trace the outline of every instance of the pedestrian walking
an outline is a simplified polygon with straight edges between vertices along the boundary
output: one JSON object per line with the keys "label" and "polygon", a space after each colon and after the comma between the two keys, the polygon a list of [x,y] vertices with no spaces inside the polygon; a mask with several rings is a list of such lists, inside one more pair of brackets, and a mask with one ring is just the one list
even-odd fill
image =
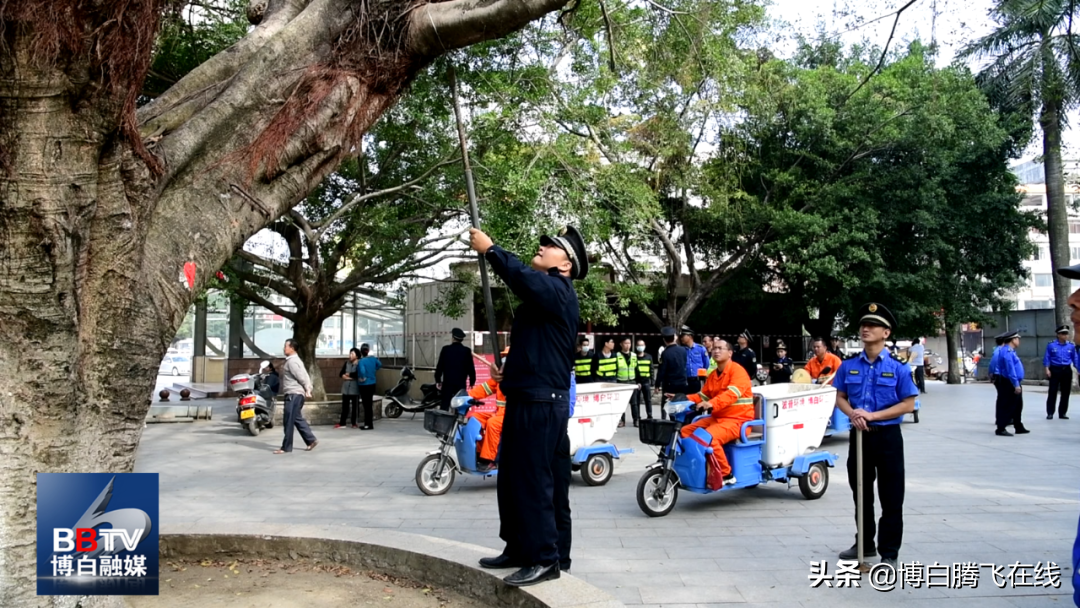
{"label": "pedestrian walking", "polygon": [[[833,381],[837,394],[837,406],[851,418],[852,425],[863,434],[863,504],[869,514],[864,526],[863,555],[870,558],[880,553],[882,562],[896,569],[903,531],[903,506],[905,490],[905,462],[901,423],[905,414],[913,412],[918,390],[913,381],[907,365],[893,358],[885,348],[885,341],[897,327],[895,317],[883,304],[869,303],[861,307],[858,313],[863,350],[860,354],[842,363]],[[848,478],[854,501],[858,504],[858,480],[856,460],[856,433],[850,433],[849,452],[847,463]],[[875,480],[881,505],[881,519],[874,525],[874,490]],[[846,560],[858,559],[858,534],[856,544],[838,555]]]}
{"label": "pedestrian walking", "polygon": [[1015,331],[1009,331],[999,336],[1003,344],[995,356],[997,360],[994,385],[997,390],[997,399],[995,416],[996,428],[995,434],[999,436],[1012,436],[1005,427],[1012,425],[1016,434],[1026,434],[1030,432],[1022,423],[1022,414],[1023,404],[1021,383],[1024,377],[1024,367],[1014,351],[1020,342],[1020,334]]}
{"label": "pedestrian walking", "polygon": [[462,343],[466,336],[464,331],[456,327],[451,330],[452,342],[441,349],[437,362],[434,377],[436,385],[440,390],[441,403],[439,408],[443,411],[449,411],[451,402],[454,396],[463,389],[470,388],[476,383],[476,372],[471,350]]}
{"label": "pedestrian walking", "polygon": [[687,350],[684,346],[677,344],[676,330],[672,327],[666,326],[661,329],[661,333],[664,344],[661,354],[656,376],[656,391],[661,394],[660,413],[661,419],[666,418],[664,409],[667,399],[664,394],[684,395],[690,392],[686,381],[687,361]]}
{"label": "pedestrian walking", "polygon": [[[1067,325],[1061,325],[1056,332],[1057,340],[1048,344],[1044,355],[1043,362],[1045,373],[1049,381],[1049,390],[1046,404],[1047,420],[1053,419],[1056,407],[1059,419],[1068,419],[1067,415],[1072,381],[1072,366],[1077,357],[1077,352],[1074,344],[1068,340],[1069,336],[1069,329]],[[1056,400],[1060,390],[1060,403]]]}
{"label": "pedestrian walking", "polygon": [[377,373],[382,366],[380,359],[376,357],[370,356],[370,346],[366,343],[361,345],[360,356],[357,367],[358,383],[358,388],[363,407],[364,421],[359,430],[373,430],[373,400],[376,387]]}
{"label": "pedestrian walking", "polygon": [[344,363],[339,373],[342,380],[341,396],[342,402],[339,423],[334,426],[335,429],[345,428],[350,418],[353,429],[358,427],[359,394],[357,366],[361,356],[359,348],[351,348],[347,359]]}
{"label": "pedestrian walking", "polygon": [[687,393],[698,393],[701,389],[702,377],[707,376],[710,365],[710,356],[703,346],[694,342],[694,331],[684,325],[680,331],[680,339],[687,352],[686,377]]}
{"label": "pedestrian walking", "polygon": [[520,568],[503,580],[513,586],[531,585],[559,577],[561,564],[571,558],[559,552],[560,529],[567,530],[569,522],[563,520],[563,506],[557,505],[555,485],[564,473],[557,451],[565,444],[570,405],[569,396],[579,318],[579,303],[572,281],[585,278],[588,268],[584,242],[577,230],[568,226],[556,237],[541,236],[540,247],[529,268],[516,257],[493,243],[489,237],[476,228],[470,230],[471,248],[483,254],[493,270],[522,303],[515,309],[510,336],[515,353],[505,363],[500,384],[507,401],[503,430],[497,491],[500,519],[500,536],[506,544],[500,555],[479,560],[482,568]]}
{"label": "pedestrian walking", "polygon": [[909,350],[908,364],[914,377],[915,382],[921,394],[926,394],[924,365],[925,367],[925,348],[923,344],[923,338],[919,337],[914,340]]}
{"label": "pedestrian walking", "polygon": [[304,364],[296,353],[298,343],[292,338],[285,340],[284,351],[286,357],[282,371],[281,387],[285,400],[283,414],[283,427],[284,435],[282,447],[272,453],[277,454],[292,453],[294,439],[294,430],[299,432],[308,452],[314,449],[319,444],[308,423],[302,415],[302,409],[306,398],[311,398],[312,384]]}

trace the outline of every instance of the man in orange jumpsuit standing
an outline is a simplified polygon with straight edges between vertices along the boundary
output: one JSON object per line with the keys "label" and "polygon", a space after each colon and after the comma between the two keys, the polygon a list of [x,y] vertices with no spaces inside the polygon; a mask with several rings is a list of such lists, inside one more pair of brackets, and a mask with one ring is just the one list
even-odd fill
{"label": "man in orange jumpsuit standing", "polygon": [[704,429],[712,437],[711,446],[720,465],[725,486],[736,483],[722,445],[739,439],[741,424],[754,418],[754,411],[751,379],[743,367],[731,361],[733,350],[730,344],[723,340],[716,340],[713,345],[712,356],[717,366],[708,376],[700,393],[688,396],[689,400],[700,405],[698,409],[703,410],[707,407],[712,407],[711,416],[682,427],[681,436],[687,438],[698,428]]}
{"label": "man in orange jumpsuit standing", "polygon": [[[502,430],[506,401],[505,397],[499,387],[500,372],[492,366],[492,377],[485,382],[475,386],[467,392],[472,399],[482,400],[494,394],[496,398],[496,406],[495,411],[471,409],[467,416],[475,419],[482,425],[483,435],[477,463],[477,471],[482,472],[494,469]],[[501,354],[505,358],[509,352],[509,348],[505,348]]]}

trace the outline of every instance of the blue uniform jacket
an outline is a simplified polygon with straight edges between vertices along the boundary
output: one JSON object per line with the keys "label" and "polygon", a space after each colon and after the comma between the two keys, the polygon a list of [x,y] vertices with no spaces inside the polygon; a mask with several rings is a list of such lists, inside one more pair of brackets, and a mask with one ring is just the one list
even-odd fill
{"label": "blue uniform jacket", "polygon": [[1068,341],[1062,344],[1055,340],[1047,345],[1043,360],[1044,367],[1057,366],[1068,366],[1072,364],[1076,356],[1076,350],[1074,344]]}
{"label": "blue uniform jacket", "polygon": [[685,370],[686,370],[685,377],[697,377],[699,368],[708,370],[710,366],[710,357],[703,345],[695,343],[693,347],[688,348],[684,347],[687,351],[687,358]]}
{"label": "blue uniform jacket", "polygon": [[665,390],[671,387],[684,387],[686,383],[686,373],[688,353],[686,347],[676,344],[665,347],[660,356],[660,361],[657,373],[656,385],[658,390]]}
{"label": "blue uniform jacket", "polygon": [[1022,363],[1011,346],[1006,346],[1001,349],[1001,355],[999,363],[998,374],[1006,378],[1016,387],[1020,386],[1025,374]]}
{"label": "blue uniform jacket", "polygon": [[988,372],[991,377],[1000,374],[1001,360],[1000,354],[1003,347],[998,345],[993,352],[988,368]]}
{"label": "blue uniform jacket", "polygon": [[569,401],[570,376],[567,372],[573,368],[579,317],[579,302],[571,280],[552,269],[545,273],[526,266],[516,256],[494,245],[485,255],[493,270],[522,302],[515,310],[510,339],[514,355],[507,358],[500,388],[508,397],[534,401]]}
{"label": "blue uniform jacket", "polygon": [[[843,361],[838,372],[834,377],[833,384],[837,391],[846,393],[848,401],[854,409],[862,409],[869,412],[882,411],[918,394],[918,389],[914,383],[908,365],[893,358],[887,350],[883,350],[875,362],[869,361],[864,351],[854,358]],[[893,419],[870,422],[875,426],[901,424],[903,417],[899,416]]]}

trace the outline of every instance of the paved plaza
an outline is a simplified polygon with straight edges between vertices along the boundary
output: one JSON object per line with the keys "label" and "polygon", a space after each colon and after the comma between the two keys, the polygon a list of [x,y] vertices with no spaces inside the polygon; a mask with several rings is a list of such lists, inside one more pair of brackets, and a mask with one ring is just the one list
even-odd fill
{"label": "paved plaza", "polygon": [[[574,518],[573,573],[629,605],[680,608],[726,604],[836,608],[865,605],[1023,607],[1071,605],[1071,550],[1080,511],[1080,398],[1074,397],[1074,420],[1045,420],[1045,388],[1027,386],[1025,420],[1031,435],[997,438],[993,433],[993,389],[985,384],[950,386],[933,382],[922,400],[921,423],[904,425],[907,472],[904,542],[899,561],[946,564],[970,562],[999,565],[1056,562],[1060,567],[1061,588],[995,586],[990,567],[981,568],[977,588],[925,587],[876,592],[864,579],[862,589],[809,587],[810,561],[829,560],[828,573],[834,572],[837,552],[853,544],[854,508],[845,473],[847,433],[826,441],[824,448],[841,456],[824,497],[807,502],[797,488],[776,484],[706,496],[682,493],[674,510],[664,518],[650,519],[639,510],[633,493],[645,466],[656,459],[652,449],[638,443],[636,430],[628,426],[615,436],[616,445],[636,451],[617,463],[613,479],[604,487],[587,487],[576,474],[570,493]],[[373,432],[315,427],[320,446],[310,454],[301,448],[289,455],[270,454],[281,443],[278,427],[252,438],[235,421],[232,400],[218,400],[212,422],[150,425],[144,432],[135,471],[161,473],[161,520],[167,524],[228,524],[241,534],[249,522],[383,528],[462,541],[501,550],[494,478],[459,477],[447,496],[422,496],[413,480],[416,466],[437,441],[423,430],[421,417],[377,421]]]}

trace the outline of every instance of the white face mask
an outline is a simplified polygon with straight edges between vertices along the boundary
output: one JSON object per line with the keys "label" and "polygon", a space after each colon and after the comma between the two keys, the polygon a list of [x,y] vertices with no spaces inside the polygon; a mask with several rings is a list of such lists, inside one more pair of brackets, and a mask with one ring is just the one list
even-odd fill
{"label": "white face mask", "polygon": [[637,352],[644,352],[645,348],[644,346],[637,346],[636,349]]}

